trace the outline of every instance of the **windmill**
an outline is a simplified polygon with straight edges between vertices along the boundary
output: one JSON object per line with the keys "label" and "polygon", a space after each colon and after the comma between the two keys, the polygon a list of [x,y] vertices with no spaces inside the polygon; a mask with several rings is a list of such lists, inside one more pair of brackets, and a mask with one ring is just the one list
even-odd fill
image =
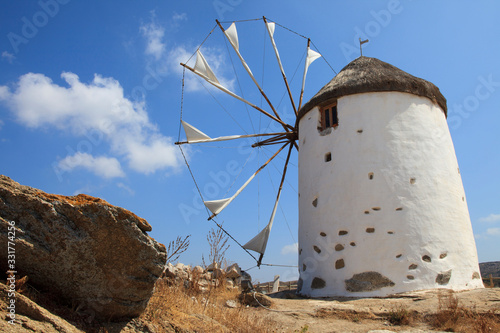
{"label": "windmill", "polygon": [[322,55],[310,48],[311,42],[307,40],[306,56],[298,105],[294,100],[274,38],[275,23],[263,18],[296,119],[292,125],[284,122],[254,76],[240,51],[237,30],[234,22],[226,29],[217,21],[219,27],[267,104],[265,108],[250,102],[222,85],[198,48],[194,67],[180,64],[216,88],[246,104],[281,126],[280,132],[225,136],[213,138],[181,119],[187,140],[176,144],[203,143],[258,137],[253,147],[278,145],[279,149],[249,177],[247,181],[229,197],[204,202],[212,219],[222,212],[281,151],[287,151],[275,202],[267,225],[241,247],[258,253],[257,265],[261,265],[282,191],[291,154],[294,149],[299,150],[299,293],[310,296],[379,296],[415,290],[441,288],[460,290],[482,287],[478,265],[477,254],[464,192],[453,145],[446,121],[446,100],[435,85],[377,59],[361,56],[347,65],[309,101],[302,105],[306,77],[310,64]]}

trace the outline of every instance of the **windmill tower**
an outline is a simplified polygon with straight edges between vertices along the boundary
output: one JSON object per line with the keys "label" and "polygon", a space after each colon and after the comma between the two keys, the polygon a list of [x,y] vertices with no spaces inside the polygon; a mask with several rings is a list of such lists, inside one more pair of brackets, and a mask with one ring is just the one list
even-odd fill
{"label": "windmill tower", "polygon": [[446,100],[436,86],[375,58],[359,57],[348,65],[301,108],[298,115],[299,169],[299,293],[310,296],[379,296],[415,290],[441,288],[460,290],[484,287],[479,273],[477,254],[461,177],[446,119]]}

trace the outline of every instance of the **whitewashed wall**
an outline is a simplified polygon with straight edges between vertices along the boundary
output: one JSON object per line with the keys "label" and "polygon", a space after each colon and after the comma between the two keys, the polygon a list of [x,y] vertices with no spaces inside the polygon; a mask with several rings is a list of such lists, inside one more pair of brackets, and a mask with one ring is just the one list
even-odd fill
{"label": "whitewashed wall", "polygon": [[[401,92],[380,92],[351,95],[338,99],[339,127],[319,133],[319,109],[314,107],[299,122],[299,268],[302,285],[301,293],[310,296],[378,296],[414,290],[440,288],[460,290],[484,287],[479,276],[477,253],[464,191],[452,141],[443,111],[429,99]],[[325,162],[326,153],[331,153],[331,162]]]}

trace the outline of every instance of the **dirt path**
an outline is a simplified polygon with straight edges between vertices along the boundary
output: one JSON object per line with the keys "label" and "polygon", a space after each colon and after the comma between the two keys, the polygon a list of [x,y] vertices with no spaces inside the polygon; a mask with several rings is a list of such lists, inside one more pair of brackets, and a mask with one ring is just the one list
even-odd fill
{"label": "dirt path", "polygon": [[[403,308],[412,313],[414,317],[422,318],[427,315],[436,313],[439,306],[439,298],[445,304],[451,299],[448,292],[444,290],[429,291],[400,294],[393,297],[357,299],[346,298],[310,299],[290,299],[294,294],[284,292],[268,295],[273,298],[273,312],[261,308],[254,311],[268,312],[269,317],[283,325],[286,332],[368,332],[374,330],[387,330],[384,332],[428,332],[432,331],[428,324],[419,320],[414,320],[410,326],[396,326],[391,324],[387,318]],[[491,310],[500,315],[500,288],[483,289],[454,293],[459,302],[459,306],[474,310],[478,313],[486,313]]]}

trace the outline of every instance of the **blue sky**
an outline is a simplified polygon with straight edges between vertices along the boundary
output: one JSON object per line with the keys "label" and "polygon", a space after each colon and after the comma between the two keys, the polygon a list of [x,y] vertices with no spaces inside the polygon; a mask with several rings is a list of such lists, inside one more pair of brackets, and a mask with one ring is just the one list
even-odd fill
{"label": "blue sky", "polygon": [[[215,25],[215,20],[228,21],[266,17],[311,39],[323,57],[310,66],[304,98],[305,102],[335,75],[324,59],[337,71],[359,55],[358,37],[370,39],[363,49],[364,55],[378,58],[437,85],[448,101],[448,120],[465,188],[480,261],[500,260],[500,164],[498,124],[500,120],[500,55],[498,15],[500,4],[494,1],[471,2],[467,1],[258,1],[236,0],[192,1],[112,1],[43,0],[39,1],[3,1],[0,5],[0,172],[21,183],[53,193],[68,195],[86,193],[130,210],[147,219],[153,227],[152,236],[165,244],[179,235],[192,234],[191,247],[180,259],[186,264],[199,264],[208,251],[206,236],[214,224],[208,221],[192,179],[174,142],[178,140],[181,98],[182,62],[186,62]],[[196,146],[184,149],[205,198],[217,199],[233,193],[277,148],[251,149],[252,140]],[[256,112],[205,86],[190,73],[186,73],[182,118],[211,136],[281,130]],[[241,244],[253,237],[269,218],[286,152],[283,152],[218,218]],[[241,52],[282,116],[293,124],[293,112],[288,101],[271,47],[262,20],[238,23]],[[296,266],[297,214],[297,156],[294,152],[264,262]],[[216,28],[201,49],[220,81],[256,104],[266,106],[239,65],[235,53],[228,53],[221,31]],[[298,99],[306,42],[303,38],[277,25],[275,37],[294,96]],[[249,271],[255,278],[264,281],[279,273],[284,280],[298,277],[296,268],[264,268]],[[232,241],[226,257],[244,268],[254,267],[254,260]]]}

